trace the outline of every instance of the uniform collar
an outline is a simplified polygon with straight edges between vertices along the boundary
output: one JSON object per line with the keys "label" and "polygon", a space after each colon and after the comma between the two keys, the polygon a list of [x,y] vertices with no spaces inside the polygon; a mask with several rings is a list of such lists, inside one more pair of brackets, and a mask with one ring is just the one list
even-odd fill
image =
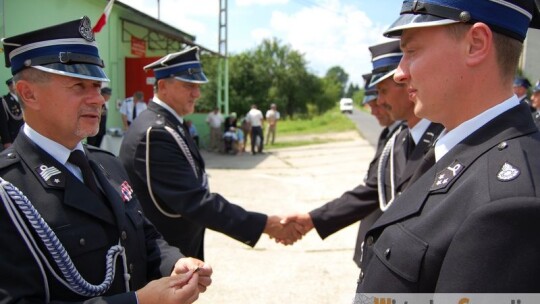
{"label": "uniform collar", "polygon": [[431,123],[429,120],[425,119],[421,119],[415,126],[409,129],[412,137],[416,146],[418,143],[425,132],[430,125]]}
{"label": "uniform collar", "polygon": [[[33,129],[27,124],[25,122],[23,129],[24,134],[32,141],[38,146],[50,155],[60,163],[65,165],[69,156],[72,151],[68,149],[64,146],[42,135]],[[84,150],[81,142],[79,142],[74,150],[80,150],[84,152]]]}
{"label": "uniform collar", "polygon": [[470,120],[464,122],[450,132],[443,130],[435,146],[435,155],[436,161],[440,160],[445,155],[455,146],[471,134],[493,119],[512,108],[513,108],[519,105],[519,101],[517,96],[513,95],[510,98],[483,112]]}
{"label": "uniform collar", "polygon": [[400,121],[395,121],[390,125],[387,127],[389,131],[389,133],[393,133],[393,131],[397,129],[403,122],[404,121],[398,120]]}
{"label": "uniform collar", "polygon": [[521,96],[516,97],[519,99],[517,100],[521,100],[519,101],[523,100],[527,98],[527,94],[525,94]]}
{"label": "uniform collar", "polygon": [[165,109],[178,119],[178,120],[182,125],[184,122],[184,120],[182,116],[178,115],[176,111],[169,106],[169,105],[162,101],[156,96],[154,96],[152,100],[152,101]]}

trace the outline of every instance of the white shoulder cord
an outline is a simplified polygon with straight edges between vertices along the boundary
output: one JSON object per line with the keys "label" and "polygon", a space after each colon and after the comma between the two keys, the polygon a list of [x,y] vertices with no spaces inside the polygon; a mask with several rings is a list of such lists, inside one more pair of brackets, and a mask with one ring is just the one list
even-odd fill
{"label": "white shoulder cord", "polygon": [[17,116],[15,116],[9,109],[7,102],[8,101],[3,98],[2,97],[2,101],[5,113],[6,113],[6,117],[9,119],[10,116],[13,120],[21,120],[23,116],[22,110],[21,112],[22,113]]}
{"label": "white shoulder cord", "polygon": [[[130,276],[127,272],[127,259],[124,248],[119,244],[111,247],[108,251],[106,257],[106,273],[104,281],[99,285],[93,285],[83,279],[70,258],[68,253],[60,242],[56,235],[22,192],[10,183],[0,178],[0,196],[7,212],[37,264],[44,282],[45,296],[45,302],[50,303],[50,289],[44,265],[58,281],[73,292],[83,296],[94,297],[104,294],[110,287],[115,275],[116,265],[116,261],[119,255],[123,257],[124,277],[126,291],[130,291],[129,284]],[[44,253],[40,248],[33,237],[30,228],[34,230],[44,244],[55,263],[61,271],[63,278],[57,273],[49,262]],[[29,227],[18,210],[23,213],[32,227]]]}
{"label": "white shoulder cord", "polygon": [[[154,196],[151,184],[150,167],[150,137],[152,126],[147,129],[146,136],[146,171],[147,187],[151,198],[154,204],[159,211],[164,215],[171,218],[179,218],[182,216],[179,214],[175,214],[165,211],[159,204]],[[198,178],[197,167],[196,169],[195,163],[187,145],[185,142],[175,130],[167,126],[163,127],[172,135],[188,161],[193,171],[196,178]]]}
{"label": "white shoulder cord", "polygon": [[[398,134],[401,132],[402,128],[401,126],[392,136],[388,141],[383,149],[379,160],[377,174],[377,184],[378,188],[379,204],[380,208],[383,212],[387,210],[393,202],[395,198],[395,182],[394,161],[394,157],[393,157],[395,145],[395,141]],[[386,199],[385,178],[386,165],[388,162],[389,159],[390,167],[389,169],[390,173],[390,188],[391,199],[387,201]]]}

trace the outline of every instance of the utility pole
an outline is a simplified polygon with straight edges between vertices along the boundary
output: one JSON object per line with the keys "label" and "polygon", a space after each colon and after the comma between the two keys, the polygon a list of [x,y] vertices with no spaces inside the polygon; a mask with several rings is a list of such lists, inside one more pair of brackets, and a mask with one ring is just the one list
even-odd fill
{"label": "utility pole", "polygon": [[228,52],[227,47],[228,41],[227,34],[228,36],[227,21],[228,12],[227,7],[227,0],[220,0],[219,15],[219,38],[218,36],[219,53],[220,55],[218,65],[217,106],[225,115],[229,115],[229,89],[228,66]]}

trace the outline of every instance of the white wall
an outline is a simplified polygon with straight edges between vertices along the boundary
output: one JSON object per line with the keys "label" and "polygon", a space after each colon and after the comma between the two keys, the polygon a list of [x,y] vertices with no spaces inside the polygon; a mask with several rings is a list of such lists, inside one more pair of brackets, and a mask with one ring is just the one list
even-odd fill
{"label": "white wall", "polygon": [[522,63],[521,67],[525,75],[530,80],[533,85],[540,79],[540,30],[534,29],[529,29],[527,34],[527,38],[524,45],[524,51]]}

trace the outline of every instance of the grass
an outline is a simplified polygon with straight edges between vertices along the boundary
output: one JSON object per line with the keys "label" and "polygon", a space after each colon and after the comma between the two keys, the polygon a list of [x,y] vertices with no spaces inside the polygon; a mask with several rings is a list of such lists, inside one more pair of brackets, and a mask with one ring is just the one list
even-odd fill
{"label": "grass", "polygon": [[[278,124],[278,129],[276,141],[273,145],[268,145],[267,148],[275,149],[302,146],[340,141],[340,139],[329,137],[317,137],[317,134],[336,133],[351,131],[357,130],[355,124],[349,119],[347,115],[341,113],[337,107],[319,116],[304,119],[299,118],[280,120]],[[293,140],[287,140],[286,137],[293,137],[298,136],[300,138]],[[312,135],[310,136],[304,136],[305,135]]]}
{"label": "grass", "polygon": [[340,141],[344,141],[340,139],[324,138],[314,138],[301,140],[291,141],[279,141],[279,138],[277,138],[275,144],[265,145],[266,148],[271,149],[276,149],[294,147],[304,146],[308,145],[321,144]]}
{"label": "grass", "polygon": [[355,129],[354,123],[345,115],[341,113],[337,107],[336,107],[320,116],[317,116],[310,119],[287,119],[279,121],[278,126],[279,135],[296,135],[315,134],[350,131]]}

